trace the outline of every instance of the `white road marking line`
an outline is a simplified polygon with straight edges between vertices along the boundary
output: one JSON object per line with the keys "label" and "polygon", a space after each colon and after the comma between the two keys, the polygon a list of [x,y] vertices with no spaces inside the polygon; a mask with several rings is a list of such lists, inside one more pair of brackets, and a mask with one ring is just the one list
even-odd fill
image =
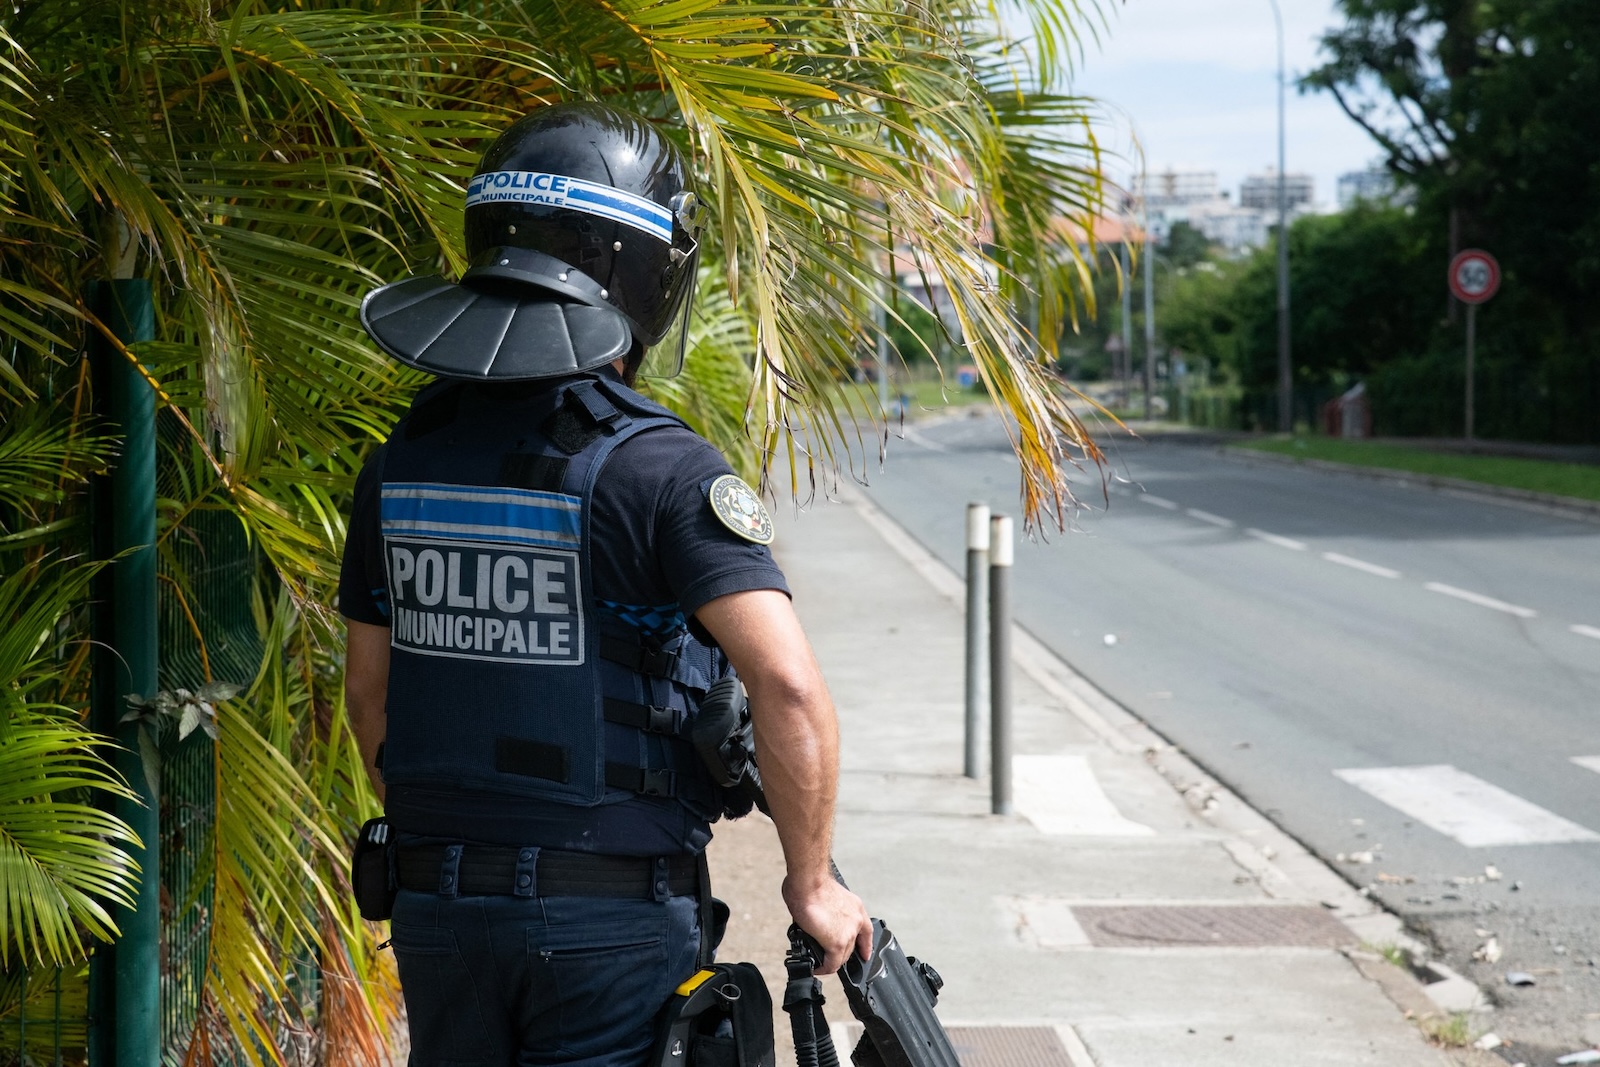
{"label": "white road marking line", "polygon": [[1537,616],[1537,611],[1466,590],[1436,582],[1429,582],[1424,586],[1427,590],[1522,618],[1532,618]]}
{"label": "white road marking line", "polygon": [[1600,774],[1600,756],[1579,756],[1571,758],[1571,762]]}
{"label": "white road marking line", "polygon": [[1306,544],[1300,541],[1274,534],[1254,528],[1247,528],[1244,532],[1250,536],[1278,546],[1284,548],[1296,551],[1303,551],[1307,548]]}
{"label": "white road marking line", "polygon": [[921,447],[937,453],[946,453],[950,450],[945,446],[928,438],[912,426],[905,426],[903,432],[904,439]]}
{"label": "white road marking line", "polygon": [[1018,755],[1013,757],[1014,793],[1015,810],[1030,820],[1042,833],[1056,835],[1095,836],[1147,836],[1155,834],[1152,828],[1124,818],[1102,790],[1085,755]]}
{"label": "white road marking line", "polygon": [[1336,776],[1429,827],[1470,847],[1600,841],[1600,835],[1474,776],[1449,765],[1334,770]]}
{"label": "white road marking line", "polygon": [[1206,511],[1194,508],[1190,508],[1185,511],[1192,518],[1221,527],[1230,528],[1236,526],[1233,521]]}
{"label": "white road marking line", "polygon": [[1600,639],[1600,628],[1595,627],[1582,624],[1577,624],[1570,627],[1570,631],[1581,636]]}
{"label": "white road marking line", "polygon": [[1161,497],[1146,493],[1138,496],[1138,499],[1145,503],[1168,510],[1177,510],[1179,505],[1174,502]]}
{"label": "white road marking line", "polygon": [[1323,552],[1322,558],[1330,562],[1355,569],[1378,576],[1391,579],[1398,579],[1402,577],[1402,572],[1334,552]]}

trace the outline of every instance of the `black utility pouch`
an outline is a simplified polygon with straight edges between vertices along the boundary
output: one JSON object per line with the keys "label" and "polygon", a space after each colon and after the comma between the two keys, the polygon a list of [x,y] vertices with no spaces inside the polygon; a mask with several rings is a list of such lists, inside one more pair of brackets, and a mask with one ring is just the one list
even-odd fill
{"label": "black utility pouch", "polygon": [[384,817],[366,821],[358,833],[352,857],[351,882],[362,918],[372,921],[388,920],[391,916],[399,884],[395,876],[390,828]]}
{"label": "black utility pouch", "polygon": [[658,1017],[658,1039],[649,1067],[775,1067],[775,1052],[771,997],[757,967],[749,963],[713,964],[696,972],[678,988]]}

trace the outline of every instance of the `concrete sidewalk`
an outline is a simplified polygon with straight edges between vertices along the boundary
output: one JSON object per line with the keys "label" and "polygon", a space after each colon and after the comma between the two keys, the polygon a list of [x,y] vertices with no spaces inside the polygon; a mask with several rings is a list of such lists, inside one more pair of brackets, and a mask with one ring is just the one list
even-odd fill
{"label": "concrete sidewalk", "polygon": [[[835,854],[843,875],[913,954],[934,964],[947,980],[939,1008],[967,1067],[1207,1067],[1211,1065],[1382,1065],[1396,1067],[1503,1061],[1470,1051],[1447,1054],[1429,1045],[1409,1015],[1449,1020],[1448,1010],[1473,1007],[1476,989],[1441,971],[1425,985],[1371,950],[1375,946],[1410,944],[1396,922],[1026,636],[1017,635],[1015,682],[1016,815],[991,816],[988,782],[962,776],[963,641],[960,582],[857,492],[845,486],[843,502],[817,503],[800,515],[780,514],[776,547],[839,710],[845,743]],[[770,824],[756,817],[718,827],[711,854],[716,893],[732,905],[733,919],[720,958],[756,961],[781,1001],[786,917],[777,893],[783,865]],[[829,1012],[840,1034],[853,1026],[836,982],[828,979]],[[779,1014],[780,1046],[787,1045],[787,1021]]]}

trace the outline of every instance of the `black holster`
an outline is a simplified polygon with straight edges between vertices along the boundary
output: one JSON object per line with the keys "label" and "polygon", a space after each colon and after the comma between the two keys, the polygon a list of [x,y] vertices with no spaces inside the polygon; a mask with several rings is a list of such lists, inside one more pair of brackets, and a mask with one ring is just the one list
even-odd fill
{"label": "black holster", "polygon": [[729,673],[716,681],[706,693],[690,732],[690,740],[719,788],[722,808],[719,816],[734,819],[748,814],[754,807],[764,803],[759,772],[755,760],[752,722],[745,690],[735,674]]}
{"label": "black holster", "polygon": [[386,818],[375,818],[364,823],[357,836],[352,856],[351,881],[360,916],[371,921],[388,920],[392,915],[398,888],[393,839]]}
{"label": "black holster", "polygon": [[[853,1015],[865,1026],[863,1036],[850,1056],[855,1067],[961,1067],[944,1027],[933,1011],[943,981],[932,967],[904,954],[892,932],[879,919],[873,918],[873,952],[866,962],[853,955],[838,974]],[[820,952],[813,941],[796,927],[791,927],[789,965],[790,992],[785,1005],[795,1023],[797,1052],[804,1067],[814,1064],[826,1067],[833,1052],[825,1030],[814,1035],[817,1051],[809,1058],[799,1047],[802,1041],[800,1002],[809,999],[800,980],[817,981],[808,974]],[[813,1015],[820,1020],[821,990],[813,986]]]}

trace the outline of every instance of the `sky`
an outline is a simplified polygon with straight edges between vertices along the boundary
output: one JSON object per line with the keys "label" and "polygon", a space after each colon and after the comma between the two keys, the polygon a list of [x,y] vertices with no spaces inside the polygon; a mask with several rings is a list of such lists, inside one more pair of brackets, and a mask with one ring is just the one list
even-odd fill
{"label": "sky", "polygon": [[[1103,132],[1106,146],[1129,157],[1132,144],[1142,147],[1145,164],[1153,174],[1170,168],[1218,171],[1221,185],[1236,200],[1241,179],[1277,163],[1277,56],[1275,27],[1270,0],[1106,0],[1107,25],[1098,44],[1086,39],[1084,58],[1073,81],[1073,91],[1099,98],[1109,109]],[[1290,81],[1286,112],[1287,170],[1313,174],[1317,202],[1332,208],[1339,174],[1364,168],[1380,155],[1375,145],[1325,93],[1299,94],[1294,79],[1319,65],[1319,36],[1340,23],[1331,0],[1279,0],[1284,20],[1286,60]],[[1129,160],[1112,160],[1107,171],[1121,179],[1135,169]]]}

